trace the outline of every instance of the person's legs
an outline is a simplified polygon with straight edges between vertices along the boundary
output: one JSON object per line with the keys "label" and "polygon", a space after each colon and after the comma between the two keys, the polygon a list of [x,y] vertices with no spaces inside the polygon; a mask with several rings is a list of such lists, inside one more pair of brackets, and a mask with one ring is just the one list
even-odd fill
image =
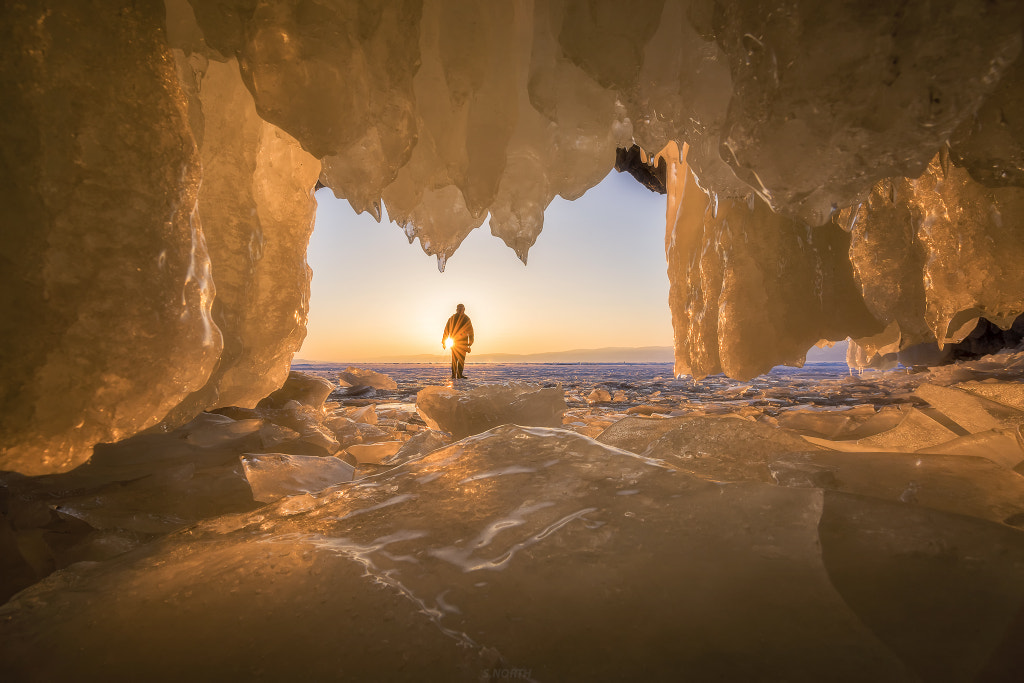
{"label": "person's legs", "polygon": [[452,352],[453,364],[453,375],[456,379],[465,377],[463,373],[467,349],[464,345],[456,344],[453,348]]}

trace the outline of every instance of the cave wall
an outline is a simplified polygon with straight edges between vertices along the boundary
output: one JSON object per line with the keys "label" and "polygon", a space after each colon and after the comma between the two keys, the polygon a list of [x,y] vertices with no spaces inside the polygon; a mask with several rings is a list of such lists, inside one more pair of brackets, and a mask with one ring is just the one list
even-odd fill
{"label": "cave wall", "polygon": [[469,232],[484,223],[526,262],[552,198],[576,199],[614,167],[617,149],[637,145],[666,164],[667,252],[678,373],[750,376],[780,362],[799,364],[809,343],[854,336],[865,359],[923,343],[945,344],[967,336],[980,316],[1006,328],[1024,308],[1020,214],[1024,177],[1021,36],[1024,8],[1017,2],[906,2],[898,8],[853,2],[688,0],[505,2],[416,0],[143,0],[118,6],[87,0],[5,2],[0,10],[0,81],[6,97],[0,120],[5,249],[0,279],[3,334],[0,468],[36,473],[67,469],[87,459],[95,442],[116,440],[161,422],[172,426],[212,406],[252,404],[281,382],[304,334],[310,278],[304,255],[315,209],[311,191],[318,180],[361,211],[387,215],[443,267]]}

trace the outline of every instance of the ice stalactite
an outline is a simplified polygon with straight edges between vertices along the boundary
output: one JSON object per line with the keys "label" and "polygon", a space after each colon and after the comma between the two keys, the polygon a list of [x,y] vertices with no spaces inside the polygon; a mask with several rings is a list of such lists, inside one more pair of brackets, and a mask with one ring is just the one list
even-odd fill
{"label": "ice stalactite", "polygon": [[845,2],[551,0],[489,3],[472,0],[144,0],[114,17],[102,3],[40,0],[4,5],[0,81],[8,95],[0,119],[5,207],[4,301],[3,466],[31,472],[66,468],[88,457],[89,444],[131,434],[168,416],[169,424],[226,403],[249,405],[284,379],[289,357],[303,338],[309,275],[303,260],[317,179],[359,210],[388,216],[442,266],[483,221],[524,261],[543,226],[543,212],[555,196],[575,200],[609,173],[619,148],[688,147],[685,164],[675,161],[668,236],[679,372],[751,375],[778,363],[799,363],[809,343],[853,335],[864,358],[963,338],[981,316],[1005,328],[1024,308],[1019,270],[1022,169],[1021,2],[977,0],[949,3],[910,0],[896,9]]}
{"label": "ice stalactite", "polygon": [[801,366],[807,349],[821,339],[839,340],[849,334],[864,335],[882,330],[867,310],[855,284],[848,257],[849,237],[832,222],[814,228],[772,212],[764,201],[752,194],[745,200],[720,198],[701,189],[685,162],[671,149],[667,151],[669,192],[666,241],[676,353],[676,373],[701,377],[723,371],[734,378],[751,378],[782,362]]}
{"label": "ice stalactite", "polygon": [[259,117],[251,94],[244,84],[234,57],[222,63],[205,57],[212,52],[206,46],[192,44],[174,50],[183,82],[193,84],[189,91],[193,132],[198,140],[204,173],[197,206],[204,223],[218,292],[213,304],[213,318],[224,336],[224,350],[208,383],[177,406],[164,421],[173,426],[190,419],[206,408],[229,406],[251,407],[282,384],[288,375],[291,358],[302,344],[308,307],[310,273],[305,261],[306,246],[311,233],[316,204],[310,191],[320,172],[320,164],[289,135]]}
{"label": "ice stalactite", "polygon": [[926,248],[927,258],[924,265],[924,279],[926,287],[925,319],[938,341],[960,341],[974,326],[960,332],[970,319],[982,316],[1005,329],[1009,327],[1024,306],[1024,271],[1020,266],[1024,259],[1024,239],[1018,222],[1024,214],[1024,188],[987,188],[972,180],[966,171],[954,166],[943,151],[930,163],[926,172],[911,183],[912,192],[907,199],[917,214],[918,226],[917,235]]}
{"label": "ice stalactite", "polygon": [[857,203],[881,177],[919,176],[934,155],[959,124],[975,112],[1021,50],[1021,8],[1013,3],[951,3],[909,2],[895,12],[891,6],[801,0],[783,5],[767,0],[716,4],[711,27],[728,58],[734,86],[722,137],[723,154],[737,174],[775,207],[813,224],[825,223],[834,209]]}
{"label": "ice stalactite", "polygon": [[[26,5],[6,2],[0,12],[0,82],[6,97],[0,125],[5,139],[0,169],[5,247],[0,268],[3,398],[0,407],[0,468],[38,474],[67,469],[88,459],[96,442],[119,440],[158,422],[171,407],[205,383],[215,365],[223,342],[210,314],[215,292],[197,205],[201,169],[173,59],[163,37],[163,2],[138,2],[115,13],[103,2],[58,1]],[[97,74],[116,74],[118,78],[98,78]]]}
{"label": "ice stalactite", "polygon": [[[1024,257],[1024,239],[1011,217],[1024,215],[1024,190],[1016,187],[985,188],[952,163],[946,150],[935,156],[919,179],[892,178],[877,182],[866,202],[837,213],[829,223],[813,228],[775,213],[753,192],[746,200],[725,199],[701,189],[693,174],[670,146],[662,155],[669,163],[666,247],[671,285],[670,298],[676,342],[676,373],[699,377],[721,371],[738,378],[751,377],[780,363],[801,365],[804,351],[818,339],[836,341],[850,335],[856,342],[849,361],[856,366],[870,366],[874,358],[928,343],[937,362],[943,345],[963,341],[982,318],[1008,330],[1024,306],[1024,280],[1018,265]],[[916,357],[919,364],[929,356],[922,347]]]}
{"label": "ice stalactite", "polygon": [[424,3],[420,39],[421,62],[412,86],[416,97],[418,140],[408,164],[399,171],[395,181],[381,193],[392,220],[405,227],[410,239],[418,237],[425,252],[437,256],[440,269],[469,233],[483,223],[504,168],[506,146],[515,123],[514,95],[515,81],[514,62],[506,57],[514,52],[515,29],[511,5],[494,6],[490,12],[478,3]]}
{"label": "ice stalactite", "polygon": [[[1019,266],[1024,254],[1024,238],[1014,218],[1024,212],[1024,190],[1017,187],[985,187],[971,178],[968,171],[953,164],[950,153],[943,149],[918,179],[893,178],[876,184],[867,202],[850,211],[840,213],[838,220],[851,226],[853,240],[850,255],[865,300],[874,317],[887,326],[885,334],[865,339],[855,338],[863,356],[858,364],[868,364],[874,356],[897,353],[922,343],[930,344],[937,359],[944,345],[965,340],[982,317],[1002,329],[1009,329],[1024,306],[1024,277]],[[927,359],[919,353],[912,362],[923,363]]]}

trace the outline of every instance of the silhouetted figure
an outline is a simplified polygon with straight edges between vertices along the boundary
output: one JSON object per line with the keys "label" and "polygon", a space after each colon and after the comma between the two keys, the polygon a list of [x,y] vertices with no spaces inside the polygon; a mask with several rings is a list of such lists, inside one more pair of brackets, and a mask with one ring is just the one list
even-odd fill
{"label": "silhouetted figure", "polygon": [[452,378],[464,378],[463,371],[466,357],[474,340],[474,330],[470,319],[464,312],[465,308],[463,304],[458,304],[456,313],[449,318],[445,326],[442,338],[442,347],[445,347],[446,339],[452,338],[451,348],[452,364],[451,363]]}

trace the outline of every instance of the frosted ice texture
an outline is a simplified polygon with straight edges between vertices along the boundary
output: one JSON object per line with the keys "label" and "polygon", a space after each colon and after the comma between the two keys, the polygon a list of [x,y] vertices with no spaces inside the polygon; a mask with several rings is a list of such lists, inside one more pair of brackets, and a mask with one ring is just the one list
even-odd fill
{"label": "frosted ice texture", "polygon": [[991,95],[981,106],[973,117],[967,117],[950,138],[951,154],[958,165],[966,168],[975,180],[989,187],[1024,186],[1024,81],[1024,61],[1018,59],[1003,77]]}
{"label": "frosted ice texture", "polygon": [[[224,55],[237,54],[262,116],[296,136],[311,153],[325,160],[322,180],[357,208],[381,217],[380,197],[388,204],[389,216],[443,262],[489,210],[492,230],[524,259],[541,226],[543,209],[556,194],[572,199],[600,180],[611,166],[615,147],[635,140],[652,154],[671,141],[692,145],[691,163],[706,188],[733,198],[756,191],[773,207],[818,225],[834,210],[860,200],[878,179],[900,175],[915,176],[961,123],[964,155],[992,149],[983,108],[973,129],[968,120],[991,94],[995,107],[1015,105],[1011,69],[1020,49],[1021,9],[1013,4],[974,2],[939,8],[918,0],[900,11],[801,1],[776,12],[758,0],[719,7],[707,3],[655,0],[629,4],[579,1],[507,4],[394,0],[390,2],[260,3],[242,12],[223,2],[195,2],[198,23],[209,42]],[[981,165],[1012,167],[1012,151],[1006,164],[991,150]],[[1016,129],[999,124],[1004,139]]]}
{"label": "frosted ice texture", "polygon": [[[786,208],[813,225],[827,221],[832,210],[856,202],[879,177],[917,176],[959,123],[974,112],[1021,50],[1020,8],[1008,3],[967,2],[939,6],[926,1],[912,1],[896,12],[884,5],[822,4],[813,0],[800,0],[775,10],[775,3],[755,1],[723,5],[716,37],[729,57],[734,89],[722,142],[723,154],[740,176],[776,208]],[[943,58],[951,51],[959,56],[955,61]]]}

